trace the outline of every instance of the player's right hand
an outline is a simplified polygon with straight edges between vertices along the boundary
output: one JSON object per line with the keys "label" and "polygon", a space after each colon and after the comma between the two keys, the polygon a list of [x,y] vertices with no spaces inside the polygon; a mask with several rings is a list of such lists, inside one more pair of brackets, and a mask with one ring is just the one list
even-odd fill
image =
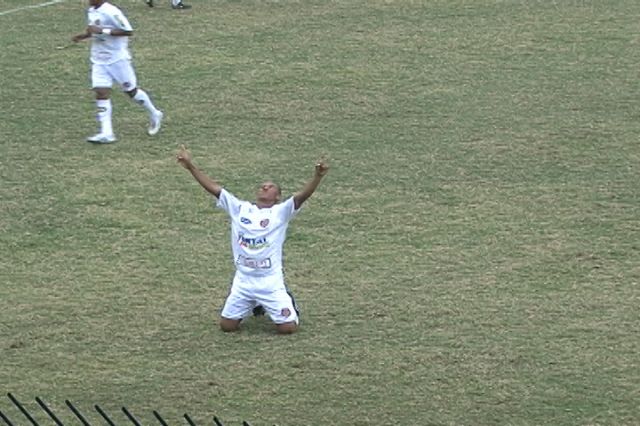
{"label": "player's right hand", "polygon": [[184,167],[186,167],[191,163],[192,159],[191,153],[187,150],[184,144],[181,144],[178,152],[176,155],[177,162],[181,164]]}
{"label": "player's right hand", "polygon": [[87,33],[92,34],[101,34],[102,32],[102,27],[94,25],[89,25],[87,28]]}

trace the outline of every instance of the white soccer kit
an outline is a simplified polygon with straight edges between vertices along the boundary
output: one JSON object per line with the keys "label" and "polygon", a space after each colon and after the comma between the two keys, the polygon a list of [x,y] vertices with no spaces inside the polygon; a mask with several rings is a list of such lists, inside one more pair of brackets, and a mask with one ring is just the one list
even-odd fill
{"label": "white soccer kit", "polygon": [[[126,92],[135,89],[137,85],[136,75],[131,63],[131,55],[128,47],[129,37],[125,36],[113,36],[105,34],[92,34],[91,54],[92,70],[91,78],[93,88],[110,88],[115,80]],[[126,31],[133,31],[131,24],[119,8],[105,1],[99,8],[89,7],[87,14],[88,25],[93,25],[105,29],[118,29]]]}
{"label": "white soccer kit", "polygon": [[295,208],[293,197],[269,208],[260,208],[249,202],[239,200],[223,188],[217,201],[216,206],[226,211],[231,221],[231,245],[236,271],[229,294],[222,311],[222,317],[232,319],[241,319],[247,316],[256,305],[262,305],[275,323],[298,322],[298,317],[291,297],[288,293],[284,282],[283,261],[283,247],[289,222],[298,212]]}

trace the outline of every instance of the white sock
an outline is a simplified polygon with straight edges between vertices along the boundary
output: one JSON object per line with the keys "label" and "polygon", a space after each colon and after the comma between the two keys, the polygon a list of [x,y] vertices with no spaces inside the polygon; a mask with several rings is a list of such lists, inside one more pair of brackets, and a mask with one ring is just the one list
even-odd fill
{"label": "white sock", "polygon": [[97,100],[96,99],[97,113],[96,117],[101,127],[101,133],[109,135],[113,135],[112,120],[112,104],[110,99],[104,100],[101,99]]}
{"label": "white sock", "polygon": [[151,115],[155,115],[159,113],[159,111],[153,104],[150,98],[147,93],[143,90],[137,87],[136,95],[132,98],[135,102],[143,106]]}

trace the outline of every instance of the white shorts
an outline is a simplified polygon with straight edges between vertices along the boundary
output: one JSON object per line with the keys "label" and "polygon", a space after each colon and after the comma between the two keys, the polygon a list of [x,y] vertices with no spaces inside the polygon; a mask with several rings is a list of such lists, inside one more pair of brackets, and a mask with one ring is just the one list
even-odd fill
{"label": "white shorts", "polygon": [[131,91],[137,87],[137,78],[131,62],[132,61],[124,59],[111,64],[92,64],[91,71],[91,78],[92,88],[111,88],[114,82],[120,85],[123,91]]}
{"label": "white shorts", "polygon": [[274,323],[279,324],[291,322],[298,324],[299,320],[292,297],[288,294],[282,274],[277,274],[266,276],[250,276],[237,271],[232,282],[231,289],[221,313],[222,317],[229,319],[242,319],[250,315],[254,307],[261,304]]}

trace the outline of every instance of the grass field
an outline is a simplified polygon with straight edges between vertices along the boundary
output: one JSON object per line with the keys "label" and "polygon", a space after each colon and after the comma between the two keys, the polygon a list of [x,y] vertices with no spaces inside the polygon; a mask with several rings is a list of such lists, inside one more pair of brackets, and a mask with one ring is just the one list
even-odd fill
{"label": "grass field", "polygon": [[[40,395],[67,424],[78,424],[63,403],[67,398],[88,414],[92,424],[103,424],[92,408],[96,403],[127,425],[119,407],[126,405],[146,425],[157,424],[151,412],[157,409],[171,425],[183,424],[186,412],[199,424],[211,424],[214,415],[230,425],[388,425],[640,425],[640,198],[640,3],[635,0],[523,0],[327,1],[192,0],[192,11],[171,11],[166,0],[149,10],[142,0],[119,0],[137,32],[131,44],[140,84],[166,113],[165,125],[156,139],[146,136],[146,113],[114,91],[114,124],[119,143],[94,147],[83,139],[96,131],[86,44],[59,49],[85,26],[84,3],[73,0],[31,9],[45,0],[0,0],[0,389],[18,396],[43,424],[52,424],[33,399]],[[197,164],[238,196],[251,199],[258,182],[273,178],[291,195],[312,175],[315,159],[326,153],[332,166],[329,176],[290,227],[286,253],[288,282],[303,309],[300,333],[278,337],[266,319],[250,319],[239,334],[222,334],[216,321],[232,272],[227,219],[173,157],[181,142],[189,147]],[[29,424],[8,399],[0,395],[0,409],[19,425]]]}

